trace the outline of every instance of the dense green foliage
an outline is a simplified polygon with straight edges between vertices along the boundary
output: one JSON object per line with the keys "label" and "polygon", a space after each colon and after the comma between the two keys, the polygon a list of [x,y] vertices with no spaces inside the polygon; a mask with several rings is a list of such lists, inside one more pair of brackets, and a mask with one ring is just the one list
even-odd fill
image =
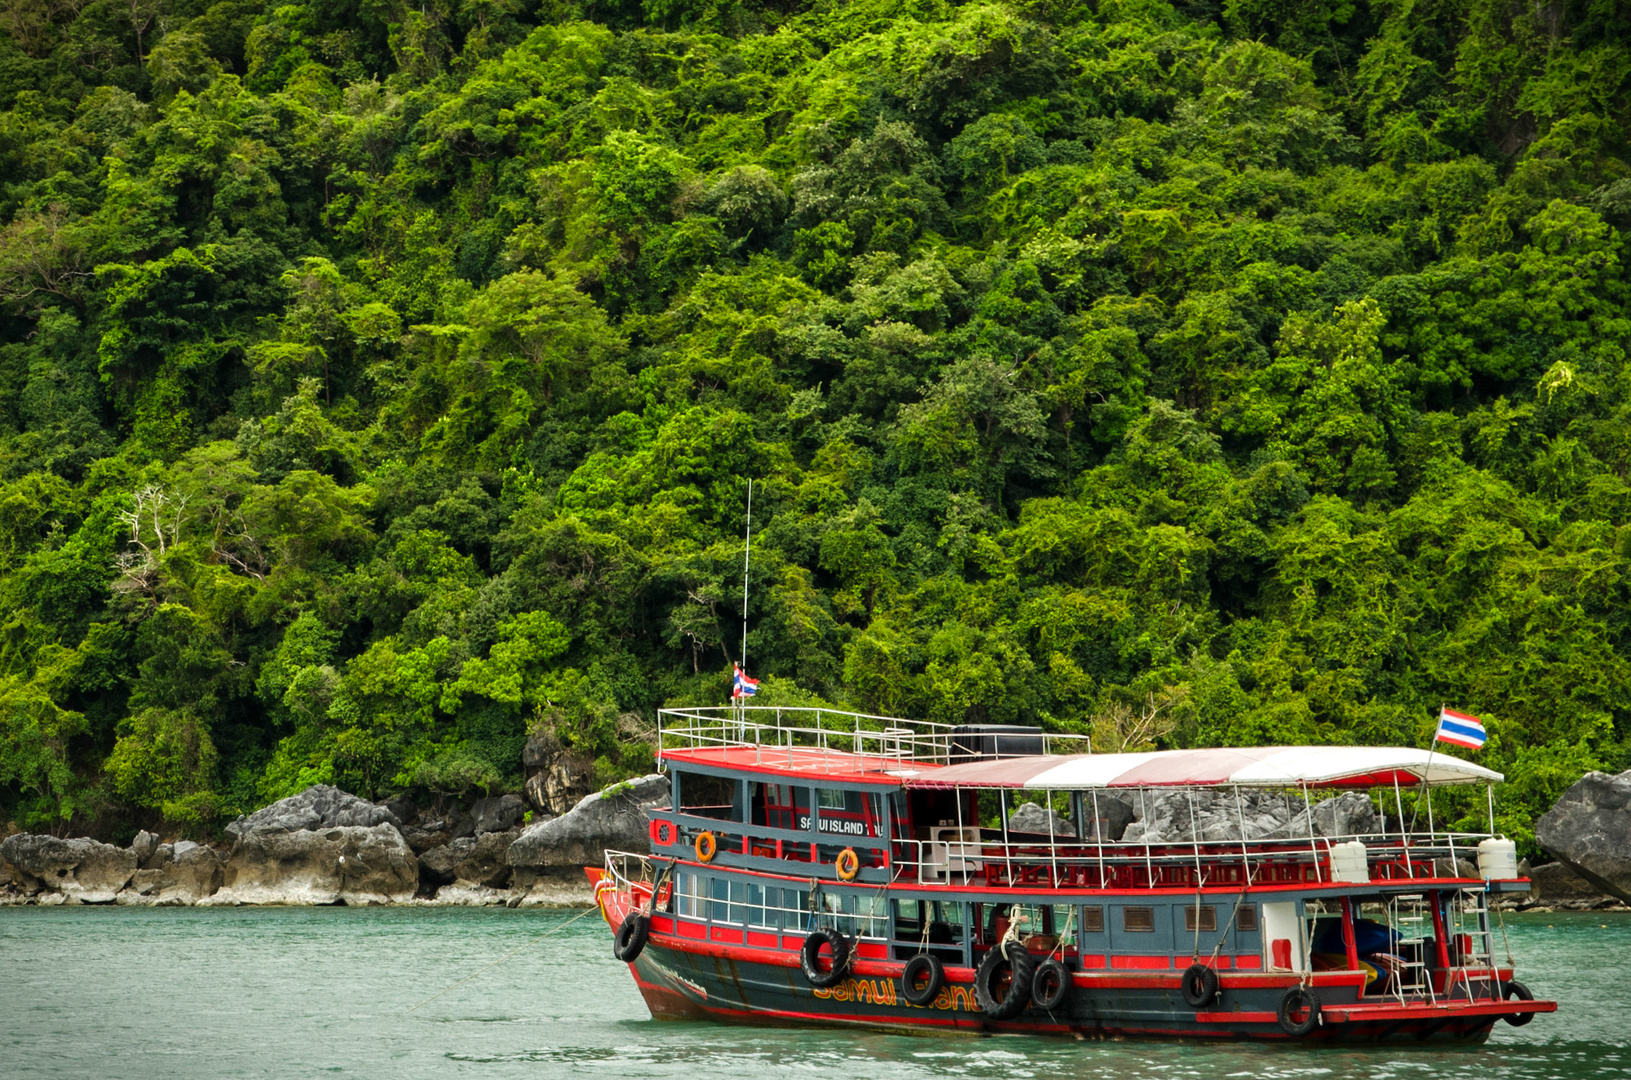
{"label": "dense green foliage", "polygon": [[1631,218],[1631,7],[1613,0],[1429,0],[967,3],[445,0],[0,0],[0,821],[93,829],[162,818],[197,829],[321,779],[371,795],[404,788],[450,793],[515,785],[528,729],[551,728],[611,779],[649,766],[653,710],[666,701],[720,703],[735,654],[747,478],[756,479],[749,657],[771,703],[819,700],[943,721],[1024,721],[1096,733],[1099,747],[1297,742],[1424,743],[1441,701],[1480,712],[1493,734],[1480,760],[1509,772],[1506,827],[1515,830],[1586,767],[1631,765],[1631,330],[1624,245]]}

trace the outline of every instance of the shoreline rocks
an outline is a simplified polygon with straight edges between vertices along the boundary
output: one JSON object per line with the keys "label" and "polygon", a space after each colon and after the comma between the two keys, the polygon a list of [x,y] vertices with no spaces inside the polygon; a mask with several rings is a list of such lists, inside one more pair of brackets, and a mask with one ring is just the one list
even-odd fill
{"label": "shoreline rocks", "polygon": [[0,905],[113,904],[131,906],[331,905],[582,906],[594,898],[582,867],[602,863],[604,849],[646,850],[646,807],[668,801],[668,778],[654,774],[586,796],[559,818],[541,815],[523,830],[527,802],[513,794],[480,799],[423,821],[413,802],[399,797],[378,805],[327,785],[318,785],[234,821],[224,829],[231,846],[220,849],[186,840],[165,842],[153,832],[139,831],[127,848],[92,840],[17,833],[0,843]]}
{"label": "shoreline rocks", "polygon": [[1537,843],[1579,877],[1603,893],[1631,905],[1631,769],[1614,776],[1593,770],[1570,787],[1552,808],[1535,823]]}

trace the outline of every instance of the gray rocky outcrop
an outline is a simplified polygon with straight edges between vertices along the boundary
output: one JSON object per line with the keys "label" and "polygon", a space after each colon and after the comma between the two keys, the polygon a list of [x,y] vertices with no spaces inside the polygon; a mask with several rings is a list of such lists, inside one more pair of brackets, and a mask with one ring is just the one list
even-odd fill
{"label": "gray rocky outcrop", "polygon": [[443,886],[478,887],[488,889],[503,889],[510,885],[513,874],[508,858],[509,847],[520,835],[519,829],[454,840],[443,846],[426,851],[419,859],[421,882],[429,889]]}
{"label": "gray rocky outcrop", "polygon": [[520,823],[527,811],[527,805],[524,799],[514,793],[477,800],[470,812],[474,825],[473,831],[476,836],[509,830]]}
{"label": "gray rocky outcrop", "polygon": [[283,904],[374,904],[404,902],[414,897],[419,881],[418,861],[394,824],[381,822],[372,826],[350,825],[315,830],[260,827],[241,831],[224,867],[222,888],[206,903]]}
{"label": "gray rocky outcrop", "polygon": [[138,866],[142,865],[155,854],[161,843],[160,837],[153,833],[142,829],[136,835],[129,846],[135,854]]}
{"label": "gray rocky outcrop", "polygon": [[606,849],[642,852],[649,849],[647,809],[668,804],[670,797],[669,779],[662,774],[654,774],[613,786],[582,799],[565,815],[529,826],[508,848],[509,864],[518,872],[566,871],[579,872],[582,866],[602,864]]}
{"label": "gray rocky outcrop", "polygon": [[1051,833],[1055,838],[1076,837],[1075,826],[1066,818],[1056,812],[1034,803],[1026,803],[1017,808],[1009,815],[1007,826],[1010,833],[1025,833],[1049,836],[1051,818]]}
{"label": "gray rocky outcrop", "polygon": [[[223,859],[220,853],[206,846],[188,841],[180,841],[173,845],[158,845],[151,860],[158,864],[151,867],[145,865],[136,871],[129,884],[115,899],[118,904],[165,906],[195,905],[214,895],[223,885]],[[156,857],[161,854],[165,856],[162,860]]]}
{"label": "gray rocky outcrop", "polygon": [[329,785],[314,785],[304,791],[271,804],[226,826],[225,833],[236,838],[255,830],[324,830],[339,826],[371,828],[385,823],[399,829],[402,823],[390,809],[373,803]]}
{"label": "gray rocky outcrop", "polygon": [[1569,788],[1552,808],[1534,824],[1537,843],[1586,882],[1623,903],[1631,904],[1631,770],[1615,775],[1592,771]]}
{"label": "gray rocky outcrop", "polygon": [[452,837],[444,821],[436,820],[406,827],[400,831],[412,850],[421,856],[432,849],[446,845]]}
{"label": "gray rocky outcrop", "polygon": [[1576,873],[1567,865],[1561,862],[1550,862],[1532,868],[1528,876],[1531,883],[1531,891],[1526,900],[1531,904],[1549,908],[1572,910],[1589,910],[1615,906],[1621,903],[1618,898],[1607,894],[1599,887]]}
{"label": "gray rocky outcrop", "polygon": [[0,842],[0,857],[17,869],[22,888],[29,893],[54,892],[69,900],[81,903],[109,903],[127,885],[137,868],[136,854],[131,850],[85,838],[65,839],[35,834],[16,834]]}
{"label": "gray rocky outcrop", "polygon": [[580,749],[564,746],[548,731],[531,735],[523,748],[523,765],[528,775],[524,788],[526,799],[536,810],[557,815],[563,814],[592,791],[593,756]]}
{"label": "gray rocky outcrop", "polygon": [[1217,842],[1306,838],[1312,833],[1322,837],[1367,836],[1381,832],[1381,821],[1369,798],[1361,792],[1348,792],[1315,803],[1311,820],[1304,800],[1266,792],[1250,791],[1185,789],[1159,792],[1138,792],[1132,799],[1135,820],[1127,826],[1122,838],[1126,842],[1170,843]]}

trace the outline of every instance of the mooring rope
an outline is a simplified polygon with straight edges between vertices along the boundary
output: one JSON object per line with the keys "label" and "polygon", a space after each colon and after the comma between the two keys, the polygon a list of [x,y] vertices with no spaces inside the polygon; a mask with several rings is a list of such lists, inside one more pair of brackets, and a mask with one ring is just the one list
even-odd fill
{"label": "mooring rope", "polygon": [[591,915],[599,913],[600,909],[597,904],[563,923],[515,948],[498,959],[405,1011],[411,1013],[505,962],[523,950],[540,941]]}

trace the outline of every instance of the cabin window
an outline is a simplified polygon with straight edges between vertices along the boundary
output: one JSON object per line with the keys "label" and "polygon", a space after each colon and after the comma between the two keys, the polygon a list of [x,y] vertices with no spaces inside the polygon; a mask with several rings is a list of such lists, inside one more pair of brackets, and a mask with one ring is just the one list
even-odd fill
{"label": "cabin window", "polygon": [[[963,940],[963,911],[961,902],[952,902],[910,899],[893,901],[895,908],[895,940],[921,943],[926,940],[929,945],[961,945]],[[925,937],[924,924],[925,917],[928,922],[927,933]]]}
{"label": "cabin window", "polygon": [[1123,930],[1127,932],[1153,932],[1155,928],[1153,907],[1147,906],[1127,906],[1122,909],[1123,915]]}
{"label": "cabin window", "polygon": [[822,892],[821,897],[831,922],[838,931],[852,937],[883,937],[886,930],[886,910],[883,899],[876,893],[869,893],[863,897],[854,894],[840,895],[829,892]]}
{"label": "cabin window", "polygon": [[754,781],[750,783],[750,801],[753,824],[771,828],[791,830],[804,830],[808,828],[810,796],[808,787]]}
{"label": "cabin window", "polygon": [[680,813],[719,820],[740,822],[744,819],[739,798],[740,784],[732,779],[693,773],[675,772],[680,794]]}
{"label": "cabin window", "polygon": [[1185,904],[1184,909],[1184,930],[1191,932],[1215,932],[1217,928],[1216,907],[1209,905],[1201,905]]}
{"label": "cabin window", "polygon": [[1085,933],[1102,933],[1104,929],[1104,914],[1102,906],[1093,905],[1082,907],[1081,929]]}
{"label": "cabin window", "polygon": [[693,872],[681,871],[676,876],[673,900],[675,913],[680,916],[699,919],[705,917],[705,912],[701,878]]}
{"label": "cabin window", "polygon": [[1242,905],[1237,911],[1235,919],[1235,929],[1240,932],[1256,932],[1258,928],[1258,912],[1255,905]]}

